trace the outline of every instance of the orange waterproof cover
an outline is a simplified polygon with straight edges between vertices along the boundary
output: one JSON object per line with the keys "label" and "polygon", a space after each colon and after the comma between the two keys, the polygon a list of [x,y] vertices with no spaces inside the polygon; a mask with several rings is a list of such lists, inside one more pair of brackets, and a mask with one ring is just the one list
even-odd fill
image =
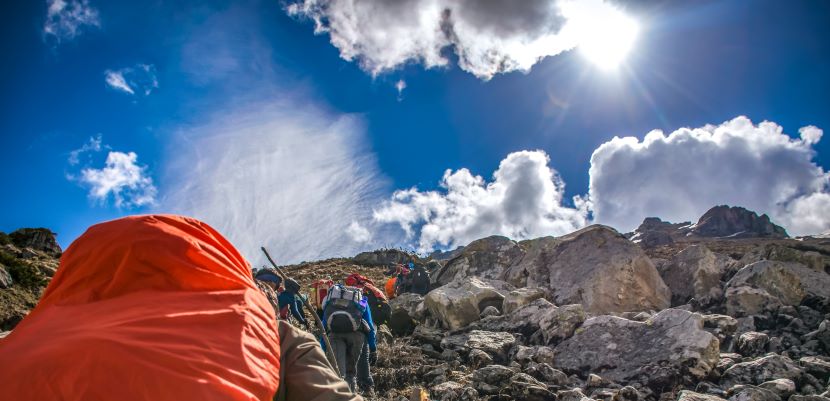
{"label": "orange waterproof cover", "polygon": [[0,400],[270,400],[276,391],[279,379],[279,342],[273,308],[254,285],[249,264],[229,242],[208,225],[193,219],[168,214],[128,217],[92,226],[68,248],[61,258],[60,266],[37,306],[0,344]]}
{"label": "orange waterproof cover", "polygon": [[387,280],[385,284],[385,291],[388,298],[389,299],[395,298],[395,289],[397,277],[392,277]]}

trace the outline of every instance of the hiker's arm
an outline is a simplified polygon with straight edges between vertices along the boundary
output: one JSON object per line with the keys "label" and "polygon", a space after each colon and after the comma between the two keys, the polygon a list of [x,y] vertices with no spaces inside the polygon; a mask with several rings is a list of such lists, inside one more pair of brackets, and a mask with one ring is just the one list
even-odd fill
{"label": "hiker's arm", "polygon": [[367,322],[369,327],[369,331],[367,334],[367,342],[369,346],[370,351],[375,352],[377,348],[376,343],[376,333],[371,314],[371,310],[366,304],[363,309],[363,319]]}
{"label": "hiker's arm", "polygon": [[363,401],[361,397],[351,393],[347,383],[336,374],[326,358],[322,350],[313,336],[300,330],[284,321],[278,322],[281,347],[280,387],[277,394],[276,401]]}

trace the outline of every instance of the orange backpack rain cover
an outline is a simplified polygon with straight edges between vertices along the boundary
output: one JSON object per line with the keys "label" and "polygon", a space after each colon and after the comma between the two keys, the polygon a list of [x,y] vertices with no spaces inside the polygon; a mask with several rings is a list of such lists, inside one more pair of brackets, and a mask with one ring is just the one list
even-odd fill
{"label": "orange backpack rain cover", "polygon": [[0,344],[0,400],[270,400],[276,392],[279,379],[279,342],[273,308],[254,285],[249,264],[230,243],[211,227],[194,219],[168,215],[128,217],[92,226],[68,248],[61,258],[60,266],[37,306]]}

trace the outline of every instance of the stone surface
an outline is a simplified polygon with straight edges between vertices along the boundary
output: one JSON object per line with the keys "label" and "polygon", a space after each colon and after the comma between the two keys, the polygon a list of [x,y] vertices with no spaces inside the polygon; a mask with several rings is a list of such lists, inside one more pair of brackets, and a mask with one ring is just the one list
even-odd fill
{"label": "stone surface", "polygon": [[795,393],[796,389],[796,385],[792,380],[788,379],[777,379],[761,383],[758,387],[768,390],[774,393],[782,399],[786,399]]}
{"label": "stone surface", "polygon": [[505,272],[505,279],[517,287],[532,287],[544,289],[547,297],[555,304],[560,305],[581,303],[589,313],[602,313],[666,309],[669,305],[670,293],[651,261],[639,247],[611,228],[599,225],[592,225],[576,232],[557,238],[546,237],[528,241],[528,249],[525,255]]}
{"label": "stone surface", "polygon": [[447,261],[445,265],[432,275],[431,279],[436,286],[445,285],[455,280],[473,276],[488,279],[500,279],[505,269],[521,257],[524,252],[515,241],[501,236],[492,236],[474,241],[462,249],[457,256]]}
{"label": "stone surface", "polygon": [[368,266],[387,266],[391,264],[404,264],[410,261],[420,261],[417,255],[397,249],[383,249],[373,251],[360,253],[352,258],[355,263]]}
{"label": "stone surface", "polygon": [[509,333],[501,332],[492,332],[476,330],[469,331],[471,332],[446,336],[441,342],[441,348],[455,351],[464,354],[468,354],[473,350],[480,350],[491,356],[495,362],[507,363],[510,350],[516,343],[515,337]]}
{"label": "stone surface", "polygon": [[11,275],[6,269],[4,265],[0,264],[0,289],[3,289],[11,287],[14,283]]}
{"label": "stone surface", "polygon": [[406,293],[389,300],[391,311],[389,322],[389,327],[392,333],[399,336],[408,335],[413,331],[418,323],[415,317],[420,317],[417,311],[420,304],[424,302],[424,298],[418,294],[410,293]]}
{"label": "stone surface", "polygon": [[[742,316],[756,314],[775,309],[776,304],[792,306],[799,306],[805,298],[811,298],[826,299],[830,298],[830,275],[806,267],[798,263],[763,260],[746,266],[736,273],[727,284],[727,310],[731,316]],[[755,289],[754,300],[743,300],[735,302],[730,302],[730,297],[735,298],[735,290],[748,288]]]}
{"label": "stone surface", "polygon": [[758,385],[767,381],[783,378],[797,381],[802,374],[801,368],[794,362],[785,356],[772,354],[755,360],[746,362],[738,363],[728,368],[724,373],[722,377],[722,383],[727,386],[732,386],[738,384],[749,384]]}
{"label": "stone surface", "polygon": [[722,398],[713,395],[698,393],[687,390],[682,390],[678,396],[677,401],[727,401]]}
{"label": "stone surface", "polygon": [[747,332],[742,334],[741,334],[737,342],[737,351],[744,356],[757,356],[762,355],[766,352],[766,347],[769,342],[769,336],[766,334],[758,332]]}
{"label": "stone surface", "polygon": [[56,256],[61,254],[62,250],[57,242],[55,233],[48,229],[44,228],[22,228],[9,234],[10,239],[18,248],[29,248],[46,253],[52,256]]}
{"label": "stone surface", "polygon": [[544,291],[537,288],[521,288],[508,292],[505,296],[502,309],[504,314],[512,313],[521,307],[530,303],[544,296]]}
{"label": "stone surface", "polygon": [[723,294],[720,281],[725,271],[726,259],[712,252],[703,245],[691,245],[677,254],[667,263],[660,266],[659,271],[661,277],[672,292],[672,305],[681,305],[693,298],[702,303],[709,303],[721,298]]}
{"label": "stone surface", "polygon": [[554,344],[572,335],[576,328],[585,321],[586,315],[581,305],[577,304],[557,307],[544,299],[538,299],[528,304],[523,306],[511,314],[485,319],[475,325],[483,330],[496,331],[506,331],[521,334],[535,344]]}
{"label": "stone surface", "polygon": [[506,283],[481,279],[474,277],[470,277],[457,280],[429,292],[425,298],[425,305],[430,314],[438,319],[444,327],[450,330],[456,330],[466,326],[480,319],[481,312],[488,306],[502,306],[505,290],[496,288],[504,288]]}
{"label": "stone surface", "polygon": [[707,376],[718,362],[718,339],[703,329],[703,319],[701,315],[677,309],[669,309],[660,312],[647,322],[642,323],[611,316],[600,316],[588,319],[573,336],[555,347],[555,367],[574,372],[589,370],[609,380],[622,383],[639,382],[657,385],[668,385],[678,382],[688,376],[700,379]]}
{"label": "stone surface", "polygon": [[830,380],[830,362],[829,360],[811,356],[812,357],[804,357],[799,359],[799,364],[804,370],[806,372],[825,382]]}
{"label": "stone surface", "polygon": [[448,381],[430,388],[430,394],[432,399],[440,401],[471,401],[478,400],[478,392],[474,389],[453,381]]}
{"label": "stone surface", "polygon": [[782,399],[776,394],[770,390],[749,385],[741,385],[731,389],[728,393],[732,395],[727,399],[730,401],[781,401]]}

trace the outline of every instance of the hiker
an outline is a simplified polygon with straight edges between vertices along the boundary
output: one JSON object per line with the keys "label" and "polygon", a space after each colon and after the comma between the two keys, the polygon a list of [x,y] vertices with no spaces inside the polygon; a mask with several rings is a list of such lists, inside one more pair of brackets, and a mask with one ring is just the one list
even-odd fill
{"label": "hiker", "polygon": [[[375,330],[370,309],[360,289],[337,284],[328,290],[328,294],[324,302],[324,326],[330,334],[329,339],[332,346],[340,373],[354,392],[356,385],[356,375],[361,374],[359,382],[363,387],[372,382],[370,377],[363,376],[369,374],[368,369],[358,369],[358,363],[362,353],[365,342],[368,348],[368,356],[371,360],[376,359],[377,346],[376,348]],[[371,393],[374,389],[365,387],[360,390]]]}
{"label": "hiker", "polygon": [[406,293],[411,292],[410,272],[414,267],[414,263],[411,261],[401,268],[401,269],[397,276],[396,283],[396,295],[400,295]]}
{"label": "hiker", "polygon": [[391,316],[391,308],[388,302],[386,295],[374,285],[373,281],[357,273],[353,273],[346,278],[344,282],[348,286],[356,287],[361,289],[365,298],[370,308],[373,321],[376,325],[386,324]]}
{"label": "hiker", "polygon": [[254,277],[258,287],[266,296],[274,308],[277,315],[281,320],[287,320],[289,312],[296,319],[309,331],[310,327],[303,311],[302,302],[299,295],[300,287],[298,283],[290,278],[286,281],[284,290],[279,290],[282,283],[282,279],[274,269],[264,267],[256,273]]}
{"label": "hiker", "polygon": [[284,290],[279,293],[278,298],[280,308],[279,313],[280,319],[287,320],[289,312],[296,319],[308,330],[311,329],[303,311],[303,306],[301,296],[299,293],[301,287],[297,282],[289,278],[286,281]]}
{"label": "hiker", "polygon": [[422,264],[417,264],[410,272],[408,276],[410,288],[410,292],[418,294],[422,296],[426,295],[430,289],[430,278],[429,274],[425,268]]}
{"label": "hiker", "polygon": [[[95,399],[178,401],[195,399],[237,401],[278,399],[288,401],[315,400],[360,401],[331,368],[313,337],[286,323],[277,321],[267,298],[257,288],[248,262],[223,236],[206,224],[190,218],[170,215],[146,215],[121,218],[92,226],[63,253],[58,270],[37,305],[0,344],[0,400],[56,400],[77,401]],[[44,333],[57,340],[44,342]]]}

